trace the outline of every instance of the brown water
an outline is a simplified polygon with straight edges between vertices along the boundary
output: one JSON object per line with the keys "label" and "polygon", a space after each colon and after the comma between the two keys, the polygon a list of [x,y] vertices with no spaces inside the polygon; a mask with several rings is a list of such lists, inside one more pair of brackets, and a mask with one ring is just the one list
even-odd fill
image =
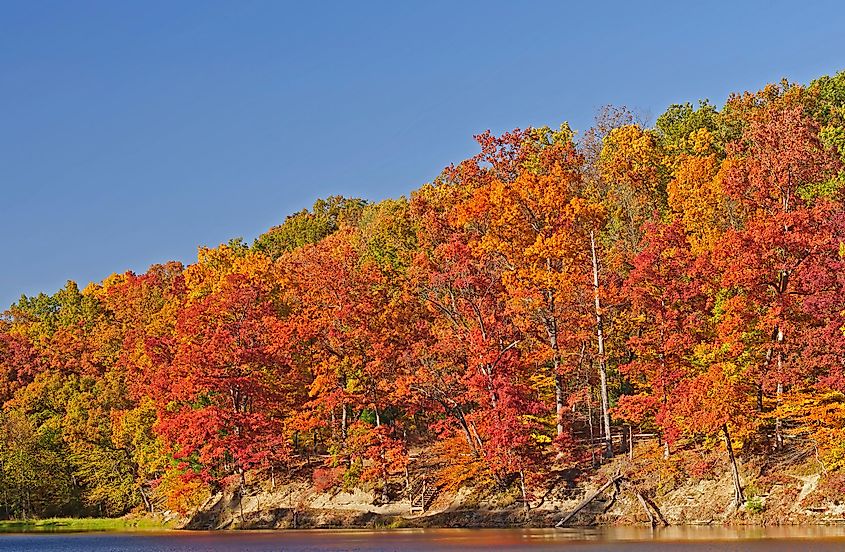
{"label": "brown water", "polygon": [[558,550],[566,551],[655,552],[683,551],[696,552],[780,552],[845,552],[845,526],[839,527],[799,527],[765,528],[678,527],[656,530],[644,528],[619,528],[596,530],[508,530],[486,529],[475,530],[453,529],[371,531],[191,532],[175,532],[155,534],[104,533],[60,534],[16,534],[0,535],[0,551],[35,552],[314,552],[334,551],[383,552],[463,551],[524,550],[534,552]]}

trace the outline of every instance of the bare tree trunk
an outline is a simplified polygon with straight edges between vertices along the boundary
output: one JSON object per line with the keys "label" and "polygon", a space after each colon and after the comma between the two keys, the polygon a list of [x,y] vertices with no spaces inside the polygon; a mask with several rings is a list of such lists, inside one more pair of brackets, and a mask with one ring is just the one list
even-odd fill
{"label": "bare tree trunk", "polygon": [[[782,376],[783,364],[783,352],[781,347],[783,342],[783,332],[779,327],[777,334],[778,347],[777,356],[777,374],[776,403],[776,408],[780,408],[783,390]],[[783,443],[782,420],[779,414],[776,418],[775,429],[775,448],[779,450],[783,448]]]}
{"label": "bare tree trunk", "polygon": [[143,502],[145,506],[145,510],[150,513],[154,513],[154,507],[152,503],[143,488],[143,486],[139,486],[138,490]]}
{"label": "bare tree trunk", "polygon": [[468,446],[475,457],[479,457],[480,453],[476,448],[475,443],[468,424],[462,411],[459,407],[455,406],[453,410],[464,433]]}
{"label": "bare tree trunk", "polygon": [[[562,435],[564,430],[562,422],[562,416],[565,409],[563,383],[560,374],[560,355],[558,335],[558,327],[557,318],[555,315],[555,296],[553,290],[549,289],[543,292],[545,297],[546,307],[548,315],[544,317],[544,323],[553,357],[553,379],[555,391],[556,430],[558,438]],[[546,269],[548,273],[552,273],[552,266],[551,259],[546,258]]]}
{"label": "bare tree trunk", "polygon": [[238,491],[238,502],[240,517],[242,523],[244,521],[243,498],[244,494],[245,480],[243,469],[239,468],[238,469],[240,477],[240,483]]}
{"label": "bare tree trunk", "polygon": [[478,447],[480,457],[483,452],[484,448],[484,444],[477,429],[477,428],[472,420],[469,421],[469,426],[472,430],[476,442]]}
{"label": "bare tree trunk", "polygon": [[603,330],[603,317],[600,300],[599,291],[598,262],[597,258],[594,232],[591,230],[590,234],[593,280],[595,310],[596,318],[596,329],[598,348],[599,371],[600,377],[603,424],[605,433],[605,454],[609,457],[613,457],[611,429],[610,425],[609,400],[607,382],[607,371],[605,353]]}
{"label": "bare tree trunk", "polygon": [[740,477],[727,424],[723,424],[722,428],[729,458],[735,494],[734,498],[735,505],[738,510],[744,503],[745,498],[741,483]]}
{"label": "bare tree trunk", "polygon": [[588,424],[590,440],[591,465],[595,465],[595,457],[593,444],[595,438],[593,422],[592,403],[592,388],[588,388],[587,406],[588,410]]}
{"label": "bare tree trunk", "polygon": [[525,478],[524,471],[520,470],[520,485],[523,503],[525,512],[527,513],[529,509],[529,504],[526,489],[525,482]]}
{"label": "bare tree trunk", "polygon": [[[782,420],[779,415],[776,419],[775,428],[775,448],[779,450],[783,448],[784,444],[782,425]],[[780,408],[783,390],[783,385],[781,381],[778,381],[776,391],[776,399],[777,407]]]}
{"label": "bare tree trunk", "polygon": [[556,428],[557,436],[559,437],[563,434],[564,428],[562,419],[565,406],[560,374],[558,373],[559,359],[555,353],[554,366],[555,397],[556,411]]}

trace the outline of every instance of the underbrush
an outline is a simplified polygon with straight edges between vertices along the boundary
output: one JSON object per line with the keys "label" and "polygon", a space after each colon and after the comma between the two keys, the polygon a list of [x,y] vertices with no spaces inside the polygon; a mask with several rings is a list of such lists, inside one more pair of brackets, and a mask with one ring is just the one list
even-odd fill
{"label": "underbrush", "polygon": [[89,531],[93,532],[122,531],[151,531],[168,529],[167,525],[156,519],[141,517],[135,518],[55,518],[20,520],[0,520],[0,532],[80,532]]}

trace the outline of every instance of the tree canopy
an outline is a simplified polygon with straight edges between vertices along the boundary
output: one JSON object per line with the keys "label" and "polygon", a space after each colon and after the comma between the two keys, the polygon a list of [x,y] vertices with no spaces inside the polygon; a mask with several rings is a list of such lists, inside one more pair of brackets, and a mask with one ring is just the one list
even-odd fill
{"label": "tree canopy", "polygon": [[565,125],[477,135],[479,154],[455,163],[407,197],[375,203],[334,196],[292,215],[249,245],[240,240],[200,250],[196,263],[154,265],[144,274],[115,274],[81,289],[72,281],[52,295],[23,296],[0,318],[0,515],[19,517],[85,513],[115,516],[138,508],[189,511],[218,489],[282,477],[311,477],[322,486],[371,484],[387,495],[389,479],[405,470],[412,453],[429,458],[444,486],[487,483],[504,487],[572,467],[594,470],[596,455],[612,455],[611,434],[622,423],[659,433],[668,455],[681,446],[724,447],[730,452],[787,446],[787,431],[797,426],[813,439],[826,470],[845,467],[845,171],[845,72],[803,86],[785,82],[731,97],[721,109],[709,103],[673,105],[648,128],[622,108],[610,108],[581,136]]}

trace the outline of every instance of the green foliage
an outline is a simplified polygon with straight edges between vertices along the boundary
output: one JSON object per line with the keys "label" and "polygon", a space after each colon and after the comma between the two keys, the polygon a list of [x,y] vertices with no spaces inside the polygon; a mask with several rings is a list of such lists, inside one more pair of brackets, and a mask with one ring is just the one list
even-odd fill
{"label": "green foliage", "polygon": [[[845,71],[841,71],[832,76],[824,76],[812,82],[808,90],[815,95],[815,103],[813,107],[813,115],[820,123],[819,139],[824,146],[833,149],[839,153],[841,159],[845,162]],[[829,182],[824,183],[824,197],[831,197],[834,192],[839,192],[845,185],[845,172],[840,172],[838,176]]]}
{"label": "green foliage", "polygon": [[306,209],[287,217],[283,224],[275,227],[258,237],[252,246],[254,250],[261,252],[275,259],[285,253],[308,244],[313,244],[335,232],[343,225],[356,225],[367,202],[361,199],[332,196],[326,199],[317,200],[310,211]]}
{"label": "green foliage", "polygon": [[689,140],[691,134],[700,129],[706,129],[715,135],[718,127],[718,113],[714,106],[710,104],[708,100],[700,100],[697,109],[689,103],[671,105],[666,111],[657,118],[655,125],[661,144],[666,150],[674,152],[684,152],[691,153],[692,149]]}
{"label": "green foliage", "polygon": [[381,269],[393,272],[404,272],[409,266],[413,253],[417,249],[416,236],[411,220],[409,203],[404,197],[397,200],[386,200],[378,203],[367,205],[362,211],[359,225],[366,256],[372,259]]}
{"label": "green foliage", "polygon": [[0,520],[0,533],[54,533],[95,531],[99,532],[110,531],[128,532],[141,531],[159,531],[169,526],[155,519],[139,517],[137,518],[54,518],[23,520]]}
{"label": "green foliage", "polygon": [[761,514],[765,509],[765,498],[761,496],[760,490],[755,483],[747,484],[744,489],[746,497],[745,507],[746,511],[752,514]]}
{"label": "green foliage", "polygon": [[364,469],[362,460],[354,460],[343,473],[342,484],[342,490],[349,491],[357,487],[361,480]]}
{"label": "green foliage", "polygon": [[765,502],[763,498],[758,496],[751,496],[747,499],[745,505],[747,511],[753,514],[757,514],[762,513],[765,509]]}
{"label": "green foliage", "polygon": [[808,88],[811,93],[817,94],[814,110],[814,115],[823,127],[836,126],[841,127],[845,121],[845,71],[841,71],[832,76],[823,76],[811,82]]}
{"label": "green foliage", "polygon": [[[817,199],[823,199],[828,200],[837,198],[845,186],[845,172],[841,172],[832,178],[819,182],[815,182],[804,185],[800,187],[796,191],[799,197],[805,201],[810,202]],[[845,148],[845,141],[843,141],[843,148]],[[842,135],[845,137],[845,130]],[[845,154],[845,149],[843,149],[843,154]]]}
{"label": "green foliage", "polygon": [[72,467],[67,457],[67,451],[62,442],[60,433],[48,427],[36,428],[20,411],[8,411],[0,415],[0,494],[3,498],[5,508],[13,517],[23,519],[54,514],[69,510],[83,511],[79,501],[79,490],[71,475]]}

